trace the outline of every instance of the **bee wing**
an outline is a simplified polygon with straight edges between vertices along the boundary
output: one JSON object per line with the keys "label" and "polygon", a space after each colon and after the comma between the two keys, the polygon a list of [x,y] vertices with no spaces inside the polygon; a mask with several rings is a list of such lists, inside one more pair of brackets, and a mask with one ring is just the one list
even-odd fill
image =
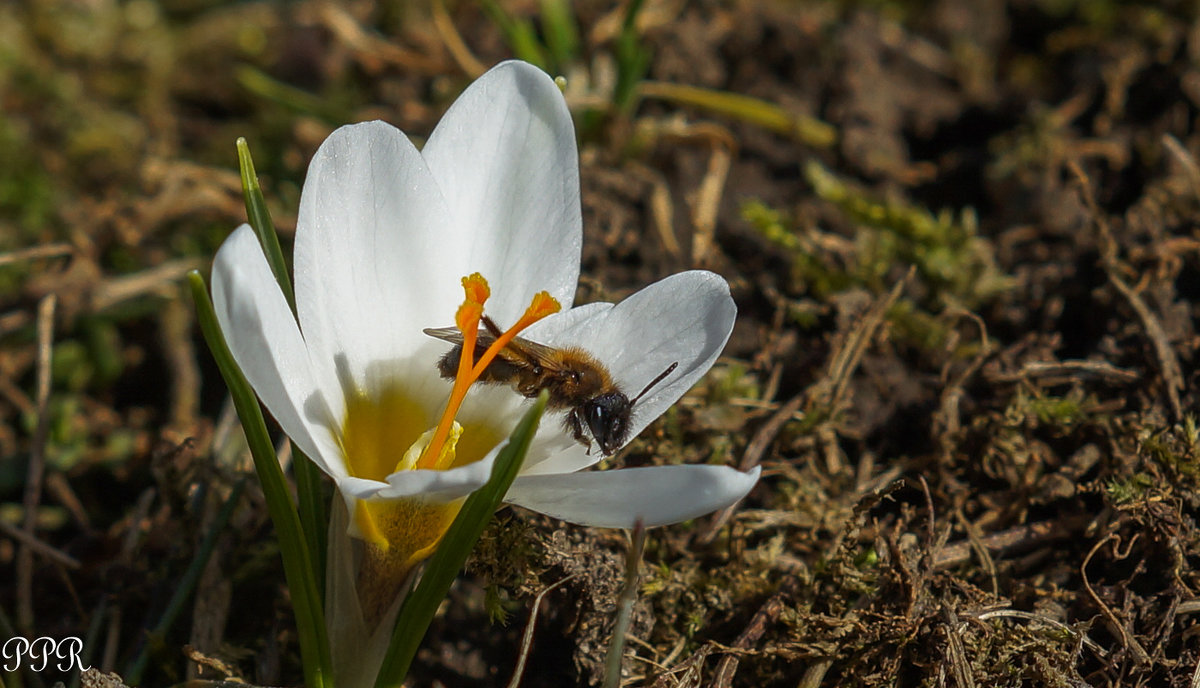
{"label": "bee wing", "polygon": [[548,371],[561,372],[564,368],[561,362],[561,356],[558,350],[552,347],[534,342],[520,337],[515,337],[505,349],[504,355],[509,358],[513,358],[531,365],[537,366]]}
{"label": "bee wing", "polygon": [[[517,364],[536,365],[548,370],[557,371],[562,369],[556,349],[516,336],[499,354],[500,358]],[[461,346],[464,340],[461,331],[454,326],[444,328],[426,328],[422,331],[429,336]],[[490,346],[497,338],[487,329],[480,328],[477,336],[476,351],[480,351]]]}
{"label": "bee wing", "polygon": [[456,327],[447,327],[443,328],[427,328],[423,329],[424,334],[439,339],[455,344],[461,345],[463,342],[462,332]]}

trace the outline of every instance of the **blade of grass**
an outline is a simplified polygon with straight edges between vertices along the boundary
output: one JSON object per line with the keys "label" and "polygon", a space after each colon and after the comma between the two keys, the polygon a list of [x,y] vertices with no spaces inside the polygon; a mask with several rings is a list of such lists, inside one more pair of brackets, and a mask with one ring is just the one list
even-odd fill
{"label": "blade of grass", "polygon": [[239,137],[236,142],[236,146],[245,205],[249,222],[258,238],[273,274],[294,314],[296,309],[293,291],[286,262],[259,182],[247,140],[243,137]]}
{"label": "blade of grass", "polygon": [[636,17],[642,6],[644,0],[632,0],[628,4],[620,33],[617,37],[614,48],[615,57],[617,64],[617,80],[612,97],[612,101],[618,109],[628,114],[633,106],[635,89],[647,72],[651,57],[650,50],[641,40],[636,28]]}
{"label": "blade of grass", "polygon": [[612,636],[606,659],[605,679],[602,688],[617,688],[621,682],[621,671],[626,637],[632,617],[633,606],[638,597],[639,569],[645,545],[646,531],[640,520],[635,525],[632,534],[632,540],[627,554],[625,580],[617,602],[617,612]]}
{"label": "blade of grass", "polygon": [[479,537],[499,506],[520,469],[547,403],[548,395],[544,390],[515,428],[506,446],[498,453],[488,483],[468,497],[428,563],[417,586],[402,603],[386,658],[375,683],[375,688],[400,688],[428,627]]}
{"label": "blade of grass", "polygon": [[331,123],[344,122],[347,116],[328,100],[274,78],[265,72],[248,65],[244,65],[235,69],[235,78],[239,85],[256,96],[275,103],[299,113],[316,117]]}
{"label": "blade of grass", "polygon": [[545,52],[537,39],[532,23],[527,20],[518,20],[511,15],[495,0],[479,0],[479,4],[504,35],[504,40],[517,58],[533,64],[543,69],[548,68]]}
{"label": "blade of grass", "polygon": [[673,83],[647,81],[637,85],[637,94],[642,97],[651,97],[700,108],[716,114],[756,125],[814,147],[828,148],[837,142],[837,130],[831,125],[813,117],[792,113],[773,103],[744,95]]}
{"label": "blade of grass", "polygon": [[[299,515],[313,565],[313,576],[323,600],[325,591],[327,522],[328,517],[321,473],[314,463],[293,445],[293,471],[296,479]],[[293,290],[284,256],[255,169],[246,138],[239,137],[236,144],[247,215],[274,275],[294,314],[296,310]]]}
{"label": "blade of grass", "polygon": [[216,318],[204,279],[197,271],[188,274],[189,283],[202,332],[232,396],[248,442],[272,521],[277,532],[287,585],[293,602],[305,676],[305,685],[309,688],[325,688],[331,684],[331,665],[328,640],[324,619],[322,598],[317,587],[312,560],[299,518],[264,422],[258,400],[230,353]]}
{"label": "blade of grass", "polygon": [[567,0],[540,0],[540,14],[546,45],[550,54],[555,72],[562,73],[566,71],[566,67],[574,60],[579,48],[579,38],[576,21],[571,2]]}
{"label": "blade of grass", "polygon": [[[231,517],[244,490],[246,479],[244,478],[236,483],[226,501],[199,546],[195,556],[179,582],[158,623],[150,633],[151,638],[160,641],[165,637],[191,595],[216,545],[218,537]],[[123,678],[127,684],[136,685],[141,683],[143,673],[149,660],[151,648],[156,644],[153,640],[143,645],[140,653],[125,671]]]}

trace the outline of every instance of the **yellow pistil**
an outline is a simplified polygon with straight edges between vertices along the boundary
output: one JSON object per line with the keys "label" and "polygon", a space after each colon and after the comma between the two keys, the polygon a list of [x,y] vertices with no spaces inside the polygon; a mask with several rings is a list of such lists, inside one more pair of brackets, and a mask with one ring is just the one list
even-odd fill
{"label": "yellow pistil", "polygon": [[545,317],[561,310],[560,303],[545,291],[537,293],[521,318],[490,345],[477,362],[473,361],[484,302],[490,295],[490,289],[485,278],[477,272],[462,279],[466,297],[456,314],[456,325],[462,334],[463,339],[457,373],[446,408],[431,440],[416,464],[416,468],[445,469],[453,459],[453,455],[448,458],[443,454],[443,446],[449,434],[455,418],[469,388],[482,374],[487,367],[504,348],[523,330]]}

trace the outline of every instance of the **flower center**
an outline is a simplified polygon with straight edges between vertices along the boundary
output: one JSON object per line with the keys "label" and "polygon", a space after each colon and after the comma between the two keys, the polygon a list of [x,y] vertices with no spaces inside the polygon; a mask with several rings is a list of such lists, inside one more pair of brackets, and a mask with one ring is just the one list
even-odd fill
{"label": "flower center", "polygon": [[481,376],[487,367],[520,332],[541,319],[560,310],[561,306],[547,291],[537,292],[530,305],[516,323],[492,342],[484,351],[477,362],[473,360],[476,352],[480,322],[482,318],[484,302],[490,297],[490,287],[480,273],[474,273],[461,280],[467,297],[456,313],[456,324],[463,337],[457,373],[446,408],[430,442],[416,463],[416,467],[443,470],[447,467],[444,448],[456,415],[470,386]]}
{"label": "flower center", "polygon": [[[523,316],[511,328],[478,352],[479,328],[490,289],[485,279],[476,273],[462,279],[466,297],[454,318],[463,338],[459,366],[446,407],[436,425],[430,428],[431,414],[397,382],[377,394],[355,393],[348,398],[342,436],[348,473],[355,477],[385,482],[388,476],[402,470],[444,470],[478,461],[502,440],[503,433],[488,423],[471,423],[464,426],[455,420],[470,387],[520,331],[560,308],[558,302],[546,292],[537,293]],[[417,496],[394,499],[356,500],[353,511],[353,533],[367,542],[358,583],[359,595],[365,617],[373,626],[414,566],[432,553],[460,509],[462,499],[446,502],[427,499]],[[399,447],[408,447],[400,459],[395,458]]]}

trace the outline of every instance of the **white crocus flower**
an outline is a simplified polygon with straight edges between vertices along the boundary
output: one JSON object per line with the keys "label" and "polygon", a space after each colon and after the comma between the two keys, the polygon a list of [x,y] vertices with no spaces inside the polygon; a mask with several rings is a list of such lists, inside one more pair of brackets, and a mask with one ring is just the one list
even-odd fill
{"label": "white crocus flower", "polygon": [[[538,292],[545,291],[564,307],[520,333],[523,338],[554,347],[576,346],[593,354],[630,398],[675,361],[678,368],[635,405],[629,436],[634,436],[684,394],[711,367],[731,332],[736,311],[725,280],[709,272],[685,272],[652,284],[619,304],[595,303],[570,309],[580,268],[581,222],[577,154],[573,128],[563,97],[547,74],[523,62],[504,62],[481,77],[453,104],[420,152],[401,131],[378,121],[339,128],[324,142],[312,160],[301,198],[295,241],[296,318],[290,310],[248,225],[239,227],[221,247],[212,270],[215,310],[234,357],[260,398],[293,442],[333,479],[347,507],[349,533],[365,542],[357,590],[371,628],[385,617],[405,573],[433,550],[466,495],[486,483],[498,448],[530,402],[505,385],[472,386],[434,469],[418,460],[445,408],[451,384],[438,373],[437,362],[451,345],[422,333],[424,328],[450,326],[463,299],[463,276],[480,272],[492,287],[484,312],[503,328],[518,321]],[[748,493],[759,473],[705,465],[580,472],[602,458],[575,441],[559,419],[547,416],[505,501],[580,524],[628,528],[640,520],[649,527],[677,522],[725,507]]]}

